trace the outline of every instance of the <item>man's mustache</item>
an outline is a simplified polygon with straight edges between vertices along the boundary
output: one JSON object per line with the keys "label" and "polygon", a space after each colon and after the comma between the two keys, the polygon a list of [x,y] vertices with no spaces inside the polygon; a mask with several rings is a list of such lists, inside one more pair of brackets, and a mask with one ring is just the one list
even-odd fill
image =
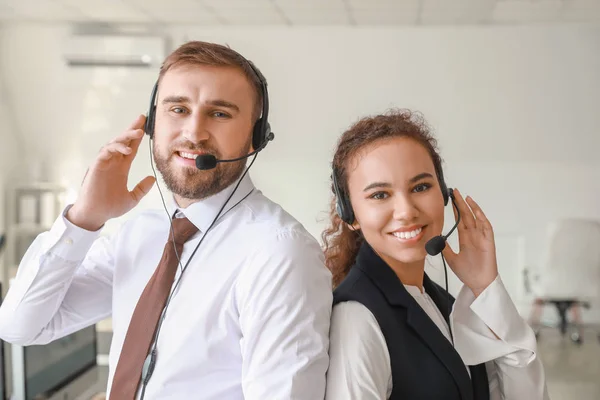
{"label": "man's mustache", "polygon": [[192,152],[197,152],[206,154],[210,154],[218,157],[219,153],[215,149],[205,146],[198,146],[191,143],[183,143],[179,144],[172,144],[170,147],[170,153],[174,153],[179,151]]}

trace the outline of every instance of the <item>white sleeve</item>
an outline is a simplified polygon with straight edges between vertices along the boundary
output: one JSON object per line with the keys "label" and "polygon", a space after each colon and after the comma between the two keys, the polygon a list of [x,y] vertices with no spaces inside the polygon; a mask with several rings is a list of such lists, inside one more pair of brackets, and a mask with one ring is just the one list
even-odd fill
{"label": "white sleeve", "polygon": [[330,343],[330,364],[327,376],[327,385],[326,400],[386,400],[391,395],[392,387],[391,363],[386,341],[375,317],[366,307],[357,302],[351,301],[337,304],[333,309],[331,324]]}
{"label": "white sleeve", "polygon": [[328,360],[329,330],[333,297],[331,275],[324,263],[323,253],[317,242],[306,234],[284,233],[273,243],[258,250],[248,258],[248,264],[237,278],[235,295],[242,337],[240,342],[242,358],[242,386],[245,400],[280,399],[311,400],[324,398]]}
{"label": "white sleeve", "polygon": [[476,299],[470,289],[464,286],[457,297],[451,316],[451,322],[456,350],[468,366],[486,363],[490,377],[491,399],[542,400],[548,399],[545,375],[542,363],[537,353],[537,344],[533,330],[520,315],[504,286],[499,275]]}
{"label": "white sleeve", "polygon": [[95,323],[110,315],[112,304],[112,257],[108,240],[103,237],[98,239],[99,233],[86,231],[72,224],[64,217],[68,206],[48,232],[41,233],[30,246],[21,261],[16,275],[0,308],[0,338],[8,342],[22,345],[45,344]]}

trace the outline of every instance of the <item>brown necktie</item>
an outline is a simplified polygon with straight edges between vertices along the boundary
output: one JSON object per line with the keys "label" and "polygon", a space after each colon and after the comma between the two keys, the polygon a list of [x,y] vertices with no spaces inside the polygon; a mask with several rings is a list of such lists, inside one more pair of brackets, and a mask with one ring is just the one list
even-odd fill
{"label": "brown necktie", "polygon": [[173,222],[173,236],[170,231],[161,260],[139,299],[131,319],[121,352],[114,376],[110,396],[110,400],[131,400],[135,399],[138,386],[142,376],[142,370],[150,349],[158,322],[174,281],[175,274],[179,263],[174,249],[181,258],[184,243],[199,230],[186,218],[174,218]]}

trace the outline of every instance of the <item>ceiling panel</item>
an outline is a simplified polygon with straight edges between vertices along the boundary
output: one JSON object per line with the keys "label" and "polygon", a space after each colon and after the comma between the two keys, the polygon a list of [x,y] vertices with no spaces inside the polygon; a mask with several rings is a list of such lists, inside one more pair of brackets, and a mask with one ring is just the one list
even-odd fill
{"label": "ceiling panel", "polygon": [[169,8],[161,9],[151,9],[143,8],[145,14],[146,14],[155,21],[167,24],[214,24],[220,24],[220,20],[214,15],[216,14],[208,13],[204,10],[192,9],[173,9]]}
{"label": "ceiling panel", "polygon": [[186,9],[205,9],[198,1],[194,0],[169,0],[168,2],[164,0],[122,0],[126,3],[128,3],[136,8],[142,6],[145,8],[154,9],[166,9],[168,8],[177,9],[181,8]]}
{"label": "ceiling panel", "polygon": [[167,23],[185,23],[218,24],[219,21],[214,12],[211,11],[192,0],[171,0],[167,3],[163,1],[159,3],[155,2],[147,2],[147,0],[127,0],[155,20]]}
{"label": "ceiling panel", "polygon": [[495,0],[462,0],[458,1],[436,0],[422,0],[422,4],[420,16],[420,23],[425,25],[436,24],[474,24],[487,23],[493,20],[494,9],[496,2]]}
{"label": "ceiling panel", "polygon": [[418,4],[422,0],[344,0],[347,4],[353,8],[363,9],[367,9],[372,7],[379,8],[396,8],[413,7]]}
{"label": "ceiling panel", "polygon": [[150,7],[158,7],[162,6],[165,7],[168,5],[173,5],[174,8],[179,7],[193,8],[194,7],[203,8],[200,2],[196,0],[176,0],[172,1],[158,0],[123,0],[123,2],[138,5],[146,5]]}
{"label": "ceiling panel", "polygon": [[348,7],[343,0],[273,0],[274,7],[278,8],[290,23],[294,25],[324,25],[328,24],[337,25],[347,25],[353,22],[349,16]]}
{"label": "ceiling panel", "polygon": [[258,0],[254,1],[238,0],[195,0],[207,10],[215,15],[220,23],[228,25],[236,24],[243,25],[271,24],[280,25],[286,23],[277,9],[270,0]]}
{"label": "ceiling panel", "polygon": [[60,0],[60,2],[73,8],[79,10],[84,14],[95,20],[101,21],[120,22],[152,22],[152,18],[141,10],[137,5],[125,2],[121,0],[104,0],[100,1],[94,0]]}
{"label": "ceiling panel", "polygon": [[583,22],[600,21],[600,0],[540,0],[536,1],[512,0],[499,0],[496,8],[494,12],[494,20],[498,23],[523,23],[568,22]]}
{"label": "ceiling panel", "polygon": [[326,9],[308,10],[305,8],[294,9],[288,8],[283,11],[288,20],[295,25],[349,25],[352,21],[346,9]]}
{"label": "ceiling panel", "polygon": [[412,25],[417,22],[420,11],[420,4],[421,0],[405,0],[393,2],[389,0],[375,0],[371,2],[367,2],[360,0],[348,0],[351,7],[351,12],[354,19],[358,24],[371,25],[376,25],[379,23],[388,25],[391,24]]}
{"label": "ceiling panel", "polygon": [[563,20],[568,22],[583,21],[589,22],[593,21],[600,22],[600,0],[571,0],[564,4],[563,15]]}
{"label": "ceiling panel", "polygon": [[64,5],[50,0],[2,0],[2,3],[9,9],[11,9],[14,16],[21,19],[36,20],[57,20],[61,21],[68,20],[68,21],[85,19],[84,15],[76,9]]}
{"label": "ceiling panel", "polygon": [[236,9],[234,8],[252,8],[263,9],[272,7],[272,0],[194,0],[199,4],[217,9],[216,8]]}
{"label": "ceiling panel", "polygon": [[432,25],[515,23],[523,24],[545,22],[600,22],[600,0],[172,0],[0,0],[0,20],[84,21],[127,22],[180,24],[299,25],[376,25],[380,24],[405,25],[423,24]]}
{"label": "ceiling panel", "polygon": [[379,25],[414,25],[417,19],[417,11],[411,12],[396,13],[384,10],[365,10],[359,13],[355,13],[353,17],[357,24],[362,25],[376,26]]}
{"label": "ceiling panel", "polygon": [[535,2],[519,0],[512,0],[508,1],[499,1],[494,11],[494,21],[499,22],[510,23],[530,21],[535,22],[545,22],[560,19],[560,14],[564,4],[562,0],[542,1]]}
{"label": "ceiling panel", "polygon": [[304,9],[308,10],[331,9],[343,9],[346,7],[345,0],[272,0],[271,2],[276,5],[283,9]]}
{"label": "ceiling panel", "polygon": [[220,7],[214,10],[218,13],[221,20],[226,24],[250,25],[269,24],[285,24],[286,20],[284,18],[277,10],[277,9],[271,6],[264,8],[251,7],[245,6],[247,7],[232,8]]}

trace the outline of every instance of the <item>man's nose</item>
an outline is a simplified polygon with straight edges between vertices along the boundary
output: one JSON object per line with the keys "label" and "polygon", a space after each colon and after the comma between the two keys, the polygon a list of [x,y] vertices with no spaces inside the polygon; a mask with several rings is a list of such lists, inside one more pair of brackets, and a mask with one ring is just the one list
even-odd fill
{"label": "man's nose", "polygon": [[199,113],[190,114],[186,121],[183,131],[183,136],[190,141],[194,143],[197,143],[205,141],[210,137],[210,133],[208,128],[207,119],[202,113],[198,112]]}

